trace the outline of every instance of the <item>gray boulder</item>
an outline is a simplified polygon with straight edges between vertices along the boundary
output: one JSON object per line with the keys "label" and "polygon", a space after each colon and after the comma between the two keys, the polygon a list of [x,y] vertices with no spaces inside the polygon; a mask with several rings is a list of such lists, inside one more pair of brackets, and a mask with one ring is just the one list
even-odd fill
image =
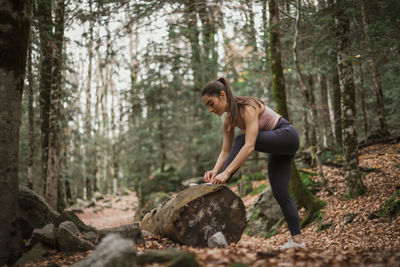
{"label": "gray boulder", "polygon": [[69,221],[73,222],[74,225],[78,227],[79,231],[84,232],[95,231],[95,229],[94,227],[89,225],[85,225],[73,211],[69,211],[65,210],[57,217],[55,222],[55,226],[58,227],[62,222]]}
{"label": "gray boulder", "polygon": [[44,227],[40,229],[34,229],[33,231],[32,238],[32,242],[34,243],[41,242],[53,248],[57,247],[56,246],[56,230],[53,224],[49,224]]}
{"label": "gray boulder", "polygon": [[260,196],[257,201],[249,210],[247,214],[247,218],[248,222],[245,232],[250,235],[258,236],[263,237],[267,236],[273,227],[280,221],[283,216],[279,205],[273,196],[272,191],[269,186]]}
{"label": "gray boulder", "polygon": [[124,238],[132,239],[135,243],[136,244],[142,244],[144,243],[144,239],[142,233],[140,224],[137,222],[131,224],[125,225],[119,227],[109,228],[102,229],[98,231],[100,239],[101,239],[107,235],[110,234],[114,233],[119,234]]}
{"label": "gray boulder", "polygon": [[15,264],[15,266],[18,266],[32,262],[35,262],[42,257],[48,255],[50,248],[44,245],[40,242],[39,242],[33,246],[29,251],[25,252],[22,256]]}
{"label": "gray boulder", "polygon": [[58,231],[58,243],[62,251],[69,252],[84,251],[89,250],[93,250],[95,247],[92,243],[79,237],[78,235],[80,234],[79,229],[71,222],[67,221],[60,224]]}
{"label": "gray boulder", "polygon": [[159,250],[149,250],[143,253],[138,253],[138,257],[137,262],[139,265],[150,264],[166,264],[166,266],[177,266],[181,267],[186,266],[199,266],[194,257],[191,253],[187,251],[174,248]]}
{"label": "gray boulder", "polygon": [[131,240],[122,238],[119,234],[112,234],[105,237],[100,243],[96,249],[93,253],[83,260],[71,266],[73,267],[135,267],[137,259],[136,248],[134,242]]}
{"label": "gray boulder", "polygon": [[51,223],[55,224],[56,219],[60,214],[51,207],[47,203],[44,198],[28,188],[23,186],[19,186],[18,191],[19,216],[19,220],[21,227],[23,238],[28,239],[30,238],[34,229],[38,228],[42,228],[46,225]]}
{"label": "gray boulder", "polygon": [[223,247],[228,245],[225,237],[222,232],[219,231],[211,236],[210,237],[208,240],[208,247],[211,248],[219,247]]}

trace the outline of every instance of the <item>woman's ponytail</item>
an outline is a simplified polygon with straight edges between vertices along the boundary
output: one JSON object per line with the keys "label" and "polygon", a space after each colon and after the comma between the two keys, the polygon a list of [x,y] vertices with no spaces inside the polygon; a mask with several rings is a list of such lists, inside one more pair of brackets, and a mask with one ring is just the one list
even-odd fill
{"label": "woman's ponytail", "polygon": [[222,77],[217,80],[217,81],[221,82],[224,85],[227,98],[227,101],[229,105],[229,124],[232,125],[233,125],[237,118],[238,107],[237,103],[236,98],[233,94],[231,90],[228,81],[224,78]]}

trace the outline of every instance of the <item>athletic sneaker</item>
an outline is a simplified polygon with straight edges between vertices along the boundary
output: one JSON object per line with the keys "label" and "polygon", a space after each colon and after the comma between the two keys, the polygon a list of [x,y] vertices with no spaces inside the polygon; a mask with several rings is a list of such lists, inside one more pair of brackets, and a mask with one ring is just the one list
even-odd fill
{"label": "athletic sneaker", "polygon": [[284,250],[292,248],[305,248],[306,246],[307,245],[303,242],[304,243],[298,243],[292,240],[294,239],[290,238],[289,241],[284,244],[285,245],[280,246],[280,250]]}

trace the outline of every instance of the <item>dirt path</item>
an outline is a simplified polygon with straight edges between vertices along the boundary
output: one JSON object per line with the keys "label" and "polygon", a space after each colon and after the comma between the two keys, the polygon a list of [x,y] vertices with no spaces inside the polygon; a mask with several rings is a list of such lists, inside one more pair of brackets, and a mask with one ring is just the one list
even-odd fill
{"label": "dirt path", "polygon": [[95,207],[84,208],[82,213],[77,214],[80,219],[86,224],[91,225],[98,229],[121,226],[127,224],[134,222],[134,218],[138,201],[136,195],[133,191],[131,194],[115,197],[109,196],[105,196],[104,199],[97,201]]}

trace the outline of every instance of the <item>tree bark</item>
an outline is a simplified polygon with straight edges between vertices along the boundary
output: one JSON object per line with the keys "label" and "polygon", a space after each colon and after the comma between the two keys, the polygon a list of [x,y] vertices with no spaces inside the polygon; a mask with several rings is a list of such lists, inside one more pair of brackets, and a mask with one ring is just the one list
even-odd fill
{"label": "tree bark", "polygon": [[378,70],[377,70],[375,57],[375,52],[373,48],[373,40],[370,36],[369,29],[369,20],[366,8],[366,4],[365,0],[361,0],[361,4],[362,18],[364,29],[365,38],[367,39],[367,48],[369,56],[369,64],[372,76],[376,96],[377,106],[377,115],[380,123],[380,127],[378,132],[383,136],[387,136],[389,134],[388,132],[385,115],[384,110],[384,101],[383,92]]}
{"label": "tree bark", "polygon": [[19,131],[21,120],[21,114],[22,96],[30,29],[31,9],[31,1],[9,1],[3,1],[0,5],[0,24],[3,25],[0,29],[0,36],[2,36],[0,43],[0,99],[5,102],[0,106],[0,191],[1,198],[0,207],[0,220],[1,224],[0,231],[0,267],[6,264],[12,265],[18,258],[21,254],[22,248],[22,239],[18,219],[18,163]]}
{"label": "tree bark", "polygon": [[60,164],[61,136],[61,118],[60,114],[61,107],[62,75],[63,49],[64,27],[64,11],[65,9],[64,0],[58,0],[56,10],[55,29],[54,38],[55,44],[53,66],[53,79],[51,93],[49,127],[48,161],[46,187],[46,199],[50,206],[57,210],[58,202],[58,194],[60,171],[61,173]]}
{"label": "tree bark", "polygon": [[335,137],[337,145],[341,148],[342,148],[342,129],[341,118],[342,114],[341,103],[341,96],[339,80],[339,74],[337,68],[334,68],[333,75],[332,74],[333,97],[333,101],[334,121]]}
{"label": "tree bark", "polygon": [[323,143],[325,147],[329,146],[333,139],[332,129],[330,117],[329,113],[328,94],[327,78],[325,74],[320,74],[319,79],[320,86],[321,102],[320,115],[323,126]]}
{"label": "tree bark", "polygon": [[366,188],[362,181],[359,169],[357,132],[356,121],[355,96],[355,87],[353,77],[352,59],[350,49],[351,45],[349,37],[350,27],[349,18],[344,14],[345,8],[343,0],[339,0],[337,8],[337,15],[335,19],[337,27],[338,40],[337,47],[337,54],[340,85],[342,101],[341,100],[342,118],[342,146],[344,158],[344,173],[346,184],[346,193],[349,198],[354,198],[365,193],[366,192]]}
{"label": "tree bark", "polygon": [[34,126],[33,103],[33,84],[32,61],[32,33],[30,33],[30,40],[28,56],[28,65],[27,69],[28,75],[28,118],[29,122],[28,131],[28,139],[29,145],[27,169],[27,185],[29,189],[33,189],[33,168],[34,146]]}
{"label": "tree bark", "polygon": [[359,89],[361,105],[363,117],[363,121],[365,141],[367,141],[368,137],[368,120],[366,110],[365,95],[365,91],[363,73],[363,67],[361,57],[359,60],[359,66],[360,80],[360,84]]}
{"label": "tree bark", "polygon": [[158,208],[145,215],[141,225],[143,229],[162,236],[167,237],[178,243],[192,246],[205,247],[208,245],[208,239],[214,234],[222,231],[228,243],[239,241],[246,225],[245,207],[241,199],[234,194],[228,187],[221,185],[207,185],[203,184],[190,187],[180,192]]}
{"label": "tree bark", "polygon": [[325,176],[323,171],[321,158],[322,150],[322,145],[320,141],[320,135],[318,131],[317,132],[318,117],[313,89],[313,82],[312,75],[308,76],[309,85],[307,86],[305,81],[305,77],[301,69],[298,61],[297,44],[297,40],[299,32],[300,19],[301,1],[297,1],[297,14],[296,19],[294,40],[293,47],[293,57],[299,82],[300,83],[300,87],[307,102],[307,105],[310,110],[311,118],[312,131],[315,136],[315,143],[313,143],[313,153],[315,156],[317,163],[318,176],[319,176],[328,192],[332,193],[327,186],[327,180]]}
{"label": "tree bark", "polygon": [[[280,45],[279,14],[275,0],[268,0],[270,20],[270,29],[271,27],[269,47],[271,71],[272,71],[272,88],[274,100],[277,104],[277,112],[281,115],[289,120],[286,100],[285,85],[282,67],[280,49]],[[295,163],[293,161],[291,168],[291,175],[289,187],[295,198],[299,208],[304,207],[308,213],[310,219],[317,210],[320,210],[323,206],[323,202],[314,196],[304,185],[301,180]]]}
{"label": "tree bark", "polygon": [[37,13],[39,30],[40,42],[40,79],[39,83],[40,97],[41,135],[42,149],[42,174],[43,196],[46,192],[46,181],[48,161],[49,128],[50,101],[50,97],[52,78],[52,57],[53,53],[52,42],[52,28],[53,30],[51,10],[52,11],[52,0],[37,0],[38,11]]}

